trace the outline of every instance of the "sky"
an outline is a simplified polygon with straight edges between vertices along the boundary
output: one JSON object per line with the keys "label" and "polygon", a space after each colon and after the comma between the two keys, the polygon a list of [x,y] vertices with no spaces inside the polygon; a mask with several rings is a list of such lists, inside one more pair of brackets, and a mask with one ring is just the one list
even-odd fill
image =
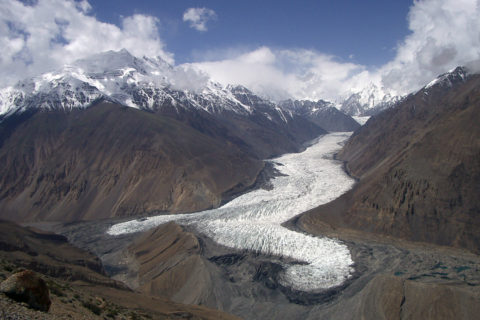
{"label": "sky", "polygon": [[[383,64],[393,57],[396,42],[408,33],[406,18],[411,2],[394,0],[372,1],[333,0],[307,1],[278,0],[248,1],[137,1],[133,7],[131,1],[121,1],[102,0],[90,2],[97,18],[103,21],[118,24],[120,16],[127,16],[136,13],[149,14],[159,18],[162,37],[165,41],[167,50],[174,52],[176,62],[181,63],[221,57],[221,50],[238,49],[247,50],[262,46],[278,48],[305,48],[335,55],[342,59],[358,61],[364,64]],[[214,12],[202,30],[198,30],[183,21],[183,15],[187,8],[206,8]],[[376,6],[374,10],[369,6],[363,3],[368,2]]]}
{"label": "sky", "polygon": [[94,53],[125,48],[137,56],[159,56],[171,64],[190,68],[223,84],[241,84],[264,96],[277,100],[288,98],[336,100],[375,84],[385,93],[405,94],[418,89],[439,75],[459,65],[467,64],[480,58],[480,0],[333,0],[301,1],[284,0],[240,1],[214,0],[179,1],[69,0],[0,0],[0,87],[14,84],[18,80],[57,68]]}

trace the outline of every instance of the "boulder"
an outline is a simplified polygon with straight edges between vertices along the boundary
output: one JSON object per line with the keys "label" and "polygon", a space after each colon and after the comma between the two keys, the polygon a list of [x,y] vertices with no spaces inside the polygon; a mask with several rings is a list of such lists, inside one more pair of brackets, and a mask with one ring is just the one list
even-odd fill
{"label": "boulder", "polygon": [[39,275],[34,272],[29,270],[25,270],[12,275],[0,284],[0,291],[9,297],[19,302],[26,302],[31,308],[42,311],[48,312],[51,302],[49,295],[49,290],[44,280]]}

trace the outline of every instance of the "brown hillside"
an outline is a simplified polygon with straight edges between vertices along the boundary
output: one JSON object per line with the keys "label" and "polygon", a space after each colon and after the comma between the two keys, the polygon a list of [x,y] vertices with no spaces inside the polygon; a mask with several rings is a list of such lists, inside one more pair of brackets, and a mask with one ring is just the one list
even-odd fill
{"label": "brown hillside", "polygon": [[110,279],[103,273],[102,265],[96,257],[89,253],[70,245],[63,236],[32,229],[22,227],[10,222],[0,221],[0,283],[16,271],[26,268],[36,271],[45,279],[50,292],[52,304],[48,313],[35,311],[15,302],[0,293],[0,318],[5,319],[147,319],[177,319],[181,318],[196,319],[238,319],[233,316],[200,306],[187,305],[173,302],[167,299],[152,296],[127,289],[123,284]]}
{"label": "brown hillside", "polygon": [[478,253],[480,244],[480,76],[474,75],[463,81],[452,81],[452,88],[441,83],[409,97],[395,108],[384,112],[372,119],[353,135],[338,155],[340,159],[346,161],[348,170],[361,180],[354,188],[339,199],[311,211],[301,218],[299,222],[312,228],[325,222],[334,227],[343,227],[392,236],[415,241],[421,241],[466,248]]}
{"label": "brown hillside", "polygon": [[212,137],[172,119],[153,113],[103,102],[83,110],[63,111],[37,111],[7,118],[0,125],[0,216],[10,220],[23,221],[46,220],[70,221],[132,215],[158,210],[176,212],[194,211],[218,206],[222,199],[222,195],[232,189],[239,191],[253,184],[263,166],[262,162],[254,159],[225,139]]}

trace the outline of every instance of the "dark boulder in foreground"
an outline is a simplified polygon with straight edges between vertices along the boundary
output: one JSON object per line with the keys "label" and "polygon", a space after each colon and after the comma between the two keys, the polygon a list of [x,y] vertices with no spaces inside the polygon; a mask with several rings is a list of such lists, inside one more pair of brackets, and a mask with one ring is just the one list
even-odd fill
{"label": "dark boulder in foreground", "polygon": [[26,302],[31,308],[42,311],[48,312],[51,302],[47,285],[43,279],[33,271],[25,270],[12,275],[0,284],[0,291],[9,297],[19,302]]}

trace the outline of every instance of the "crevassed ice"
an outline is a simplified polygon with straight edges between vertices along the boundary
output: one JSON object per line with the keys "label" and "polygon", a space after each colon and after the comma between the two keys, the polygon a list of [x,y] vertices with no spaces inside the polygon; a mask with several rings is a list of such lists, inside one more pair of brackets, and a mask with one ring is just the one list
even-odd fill
{"label": "crevassed ice", "polygon": [[353,262],[348,248],[337,240],[314,237],[289,230],[281,226],[282,223],[299,214],[336,198],[351,188],[354,182],[343,170],[341,162],[333,160],[333,153],[339,150],[341,143],[349,137],[350,133],[332,133],[321,137],[311,146],[301,153],[284,155],[271,161],[281,164],[275,167],[284,175],[273,179],[273,190],[255,190],[236,198],[220,208],[191,214],[175,215],[161,215],[141,220],[134,220],[113,225],[107,232],[111,235],[118,235],[146,230],[173,220],[182,225],[191,225],[221,245],[237,249],[250,250],[264,254],[291,258],[302,263],[284,264],[284,271],[280,276],[281,283],[296,290],[312,291],[340,285],[351,276]]}

